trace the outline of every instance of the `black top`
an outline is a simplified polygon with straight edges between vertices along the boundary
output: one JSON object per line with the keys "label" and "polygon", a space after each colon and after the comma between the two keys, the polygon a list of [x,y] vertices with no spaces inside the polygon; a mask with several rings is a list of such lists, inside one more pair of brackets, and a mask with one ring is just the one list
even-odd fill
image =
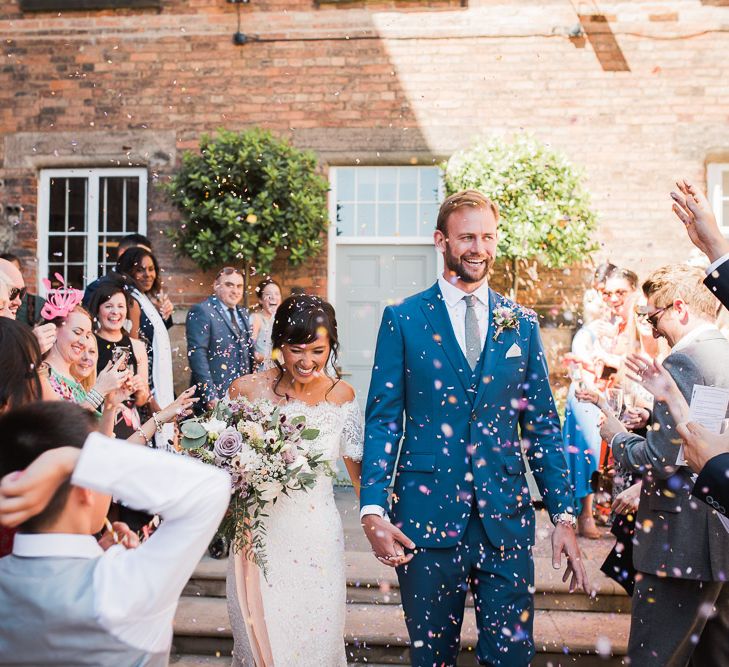
{"label": "black top", "polygon": [[[130,338],[124,333],[120,341],[109,341],[96,334],[98,350],[97,372],[103,370],[109,362],[113,360],[114,349],[123,348],[130,351],[128,366],[135,375],[138,371],[138,362],[135,356]],[[127,425],[121,415],[114,427],[114,433],[117,438],[126,439],[134,433],[134,428]],[[135,399],[132,397],[124,401],[124,405],[131,409],[135,408]]]}

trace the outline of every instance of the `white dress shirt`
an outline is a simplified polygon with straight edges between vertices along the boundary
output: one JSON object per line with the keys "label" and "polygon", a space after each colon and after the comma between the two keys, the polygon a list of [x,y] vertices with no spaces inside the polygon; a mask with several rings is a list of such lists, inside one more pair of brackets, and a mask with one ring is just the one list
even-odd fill
{"label": "white dress shirt", "polygon": [[713,274],[718,268],[721,265],[729,259],[729,252],[716,260],[712,263],[710,265],[706,270],[706,276]]}
{"label": "white dress shirt", "polygon": [[[467,307],[463,297],[473,294],[476,298],[475,308],[481,341],[482,350],[485,344],[488,331],[489,317],[489,289],[487,280],[473,292],[467,293],[449,282],[444,276],[440,275],[438,279],[438,285],[441,291],[451,324],[457,341],[465,357],[466,354],[465,327],[465,319]],[[377,505],[366,505],[361,508],[360,518],[370,514],[375,514],[387,519],[385,509]]]}
{"label": "white dress shirt", "polygon": [[168,651],[172,638],[172,623],[180,594],[212,538],[228,506],[231,486],[229,475],[223,471],[185,457],[114,440],[93,432],[87,439],[71,479],[73,485],[92,489],[118,498],[130,507],[149,510],[160,515],[163,521],[153,535],[136,549],[129,550],[118,544],[104,552],[92,536],[77,534],[15,534],[13,555],[29,558],[76,558],[99,559],[93,575],[96,619],[109,633],[126,644],[151,653]]}

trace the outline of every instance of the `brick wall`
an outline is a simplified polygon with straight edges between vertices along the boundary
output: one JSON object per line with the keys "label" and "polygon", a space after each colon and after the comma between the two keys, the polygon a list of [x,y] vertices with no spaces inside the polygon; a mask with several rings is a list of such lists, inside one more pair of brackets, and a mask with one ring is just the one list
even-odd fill
{"label": "brick wall", "polygon": [[[161,9],[23,14],[14,0],[0,0],[0,34],[4,35],[0,71],[0,200],[25,207],[15,241],[27,258],[35,255],[36,173],[41,167],[144,164],[150,168],[149,223],[171,291],[178,304],[190,304],[209,292],[210,276],[202,276],[189,261],[177,259],[162,232],[177,216],[153,182],[171,174],[183,149],[195,148],[200,135],[218,128],[268,127],[319,153],[323,164],[430,162],[446,157],[478,135],[526,130],[564,150],[584,170],[601,220],[599,260],[607,258],[643,273],[662,263],[684,260],[690,248],[671,212],[667,192],[681,174],[703,183],[707,159],[729,159],[729,58],[729,9],[696,0],[608,2],[578,4],[566,0],[506,2],[473,0],[464,9],[458,1],[317,4],[306,0],[254,0],[241,8],[243,32],[258,38],[242,47],[232,45],[236,8],[220,0],[165,0]],[[548,311],[576,299],[584,271],[542,272],[523,299]],[[302,270],[277,264],[278,276],[326,295],[326,252]],[[567,32],[580,24],[585,35],[569,38]]]}

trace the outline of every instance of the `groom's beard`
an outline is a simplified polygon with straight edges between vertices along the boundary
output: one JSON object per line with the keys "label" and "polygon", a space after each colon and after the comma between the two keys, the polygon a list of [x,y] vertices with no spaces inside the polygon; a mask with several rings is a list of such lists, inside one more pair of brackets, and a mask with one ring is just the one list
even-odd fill
{"label": "groom's beard", "polygon": [[[494,258],[486,256],[479,257],[467,256],[456,256],[452,254],[447,249],[444,253],[444,262],[447,269],[465,283],[477,283],[482,281],[486,278],[494,263]],[[471,264],[466,260],[479,260],[482,264]]]}

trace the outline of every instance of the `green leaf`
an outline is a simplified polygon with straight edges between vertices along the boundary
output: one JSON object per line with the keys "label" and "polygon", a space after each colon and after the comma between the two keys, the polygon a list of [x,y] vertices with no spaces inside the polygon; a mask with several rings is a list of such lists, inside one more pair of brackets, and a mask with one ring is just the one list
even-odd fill
{"label": "green leaf", "polygon": [[204,445],[207,440],[207,434],[203,436],[196,438],[192,438],[183,435],[180,440],[181,445],[183,449],[191,450],[200,448]]}
{"label": "green leaf", "polygon": [[301,433],[301,438],[305,440],[313,440],[317,438],[320,432],[318,429],[308,428],[310,429],[304,429]]}
{"label": "green leaf", "polygon": [[207,432],[203,426],[198,421],[192,420],[188,420],[180,424],[180,430],[183,436],[193,440],[207,437]]}

